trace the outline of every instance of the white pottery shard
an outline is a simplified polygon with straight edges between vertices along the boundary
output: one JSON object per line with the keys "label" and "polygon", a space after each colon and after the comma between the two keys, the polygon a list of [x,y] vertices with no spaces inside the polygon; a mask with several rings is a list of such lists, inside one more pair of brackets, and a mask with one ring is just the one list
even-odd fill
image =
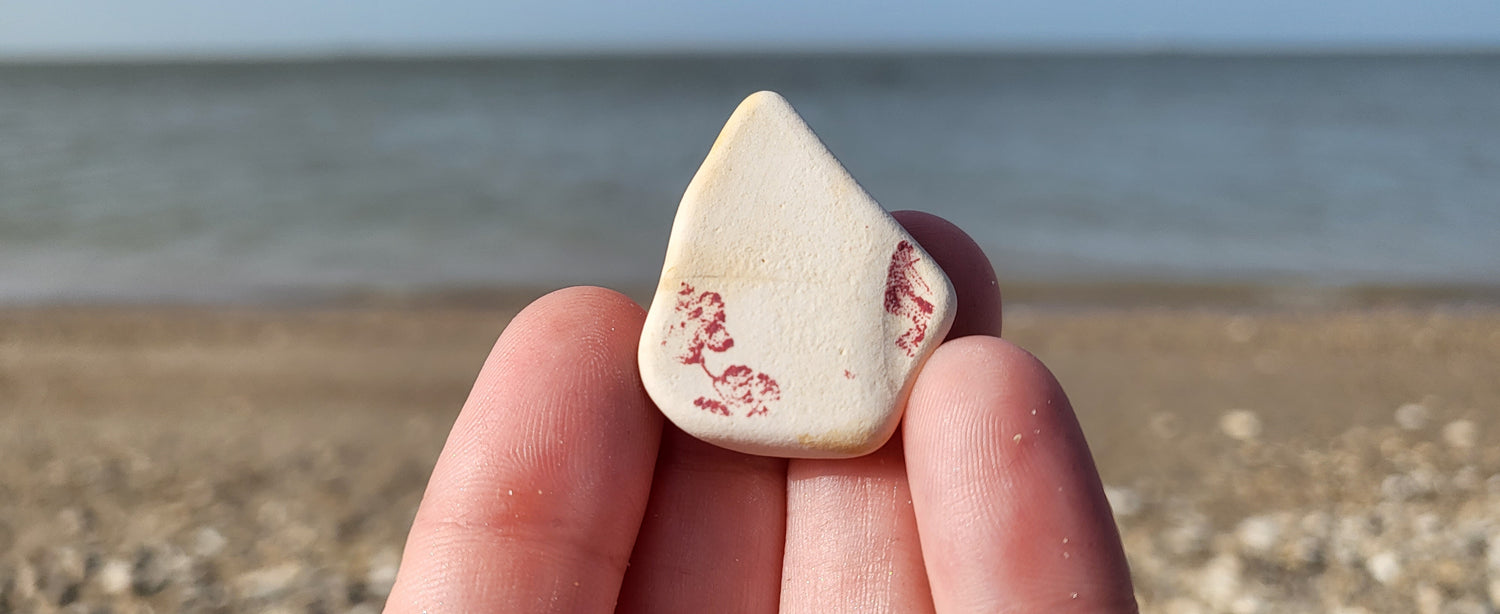
{"label": "white pottery shard", "polygon": [[646,321],[639,349],[640,370],[646,389],[663,413],[681,429],[703,440],[740,452],[783,457],[832,458],[860,456],[881,447],[895,431],[917,371],[948,332],[956,306],[950,281],[925,251],[860,187],[780,95],[762,91],[747,98],[733,114],[685,192],[674,222],[661,278]]}

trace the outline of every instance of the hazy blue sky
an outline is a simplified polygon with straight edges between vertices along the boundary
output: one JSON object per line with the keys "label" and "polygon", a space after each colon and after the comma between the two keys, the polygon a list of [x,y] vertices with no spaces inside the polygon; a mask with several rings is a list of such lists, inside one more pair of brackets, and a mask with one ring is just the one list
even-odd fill
{"label": "hazy blue sky", "polygon": [[332,53],[401,53],[613,51],[940,49],[1078,49],[1231,48],[1240,49],[1500,47],[1500,0],[1141,0],[1134,2],[1095,0],[1018,0],[1011,2],[940,0],[900,3],[865,0],[784,0],[627,2],[603,0],[263,0],[226,2],[203,0],[0,0],[0,56],[314,55]]}

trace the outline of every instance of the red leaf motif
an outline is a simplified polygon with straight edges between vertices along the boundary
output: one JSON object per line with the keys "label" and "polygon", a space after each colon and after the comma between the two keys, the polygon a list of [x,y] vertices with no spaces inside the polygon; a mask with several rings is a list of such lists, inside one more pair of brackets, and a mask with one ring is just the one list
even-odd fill
{"label": "red leaf motif", "polygon": [[722,402],[704,397],[700,397],[694,400],[694,405],[712,413],[727,416],[731,414],[728,409]]}
{"label": "red leaf motif", "polygon": [[711,413],[726,416],[741,412],[748,416],[768,414],[768,404],[781,398],[779,385],[773,378],[743,365],[732,365],[716,376],[706,362],[705,352],[724,352],[734,347],[734,341],[725,327],[726,316],[723,298],[719,293],[706,291],[701,293],[684,281],[679,289],[674,311],[681,319],[669,327],[662,346],[671,345],[675,351],[674,357],[683,365],[697,365],[710,379],[718,399],[699,397],[693,401],[695,406]]}
{"label": "red leaf motif", "polygon": [[675,306],[675,311],[682,319],[668,329],[667,341],[673,342],[678,348],[676,358],[683,364],[703,364],[703,351],[723,352],[733,347],[734,341],[724,326],[726,318],[723,299],[718,292],[705,292],[696,295],[693,287],[684,282],[678,294],[679,298]]}
{"label": "red leaf motif", "polygon": [[912,244],[904,240],[899,242],[891,257],[884,299],[885,310],[889,313],[910,319],[913,324],[897,338],[895,343],[909,355],[915,357],[918,345],[925,339],[928,325],[934,311],[934,305],[925,297],[931,293],[931,289],[915,270],[915,264],[921,260]]}
{"label": "red leaf motif", "polygon": [[714,388],[731,407],[743,411],[746,416],[760,415],[768,412],[768,404],[781,399],[779,384],[773,378],[743,365],[734,365],[725,369],[724,373],[714,379]]}

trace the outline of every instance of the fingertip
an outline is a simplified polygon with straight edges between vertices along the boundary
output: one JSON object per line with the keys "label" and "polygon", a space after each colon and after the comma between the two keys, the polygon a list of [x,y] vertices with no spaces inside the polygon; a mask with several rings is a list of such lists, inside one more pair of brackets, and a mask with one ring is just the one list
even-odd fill
{"label": "fingertip", "polygon": [[1001,295],[993,266],[978,244],[959,227],[941,217],[926,212],[906,210],[893,212],[892,215],[935,260],[949,278],[958,296],[958,312],[947,338],[954,339],[971,335],[1000,336],[1002,319]]}
{"label": "fingertip", "polygon": [[636,342],[645,317],[645,310],[624,294],[611,289],[593,286],[574,286],[553,291],[537,299],[520,311],[507,326],[501,337],[522,335],[566,338],[569,331],[594,330],[612,333],[604,338],[614,341]]}
{"label": "fingertip", "polygon": [[[1047,367],[1030,352],[1004,339],[987,335],[973,335],[947,342],[938,348],[925,365],[916,386],[920,387],[924,395],[930,395],[949,402],[961,401],[983,405],[1003,416],[1007,412],[1021,410],[1036,402],[1049,403],[1059,396],[1067,403],[1060,385]],[[948,399],[949,395],[961,398]]]}
{"label": "fingertip", "polygon": [[634,361],[644,311],[621,294],[601,288],[568,288],[540,298],[517,315],[502,334],[486,362],[438,460],[411,531],[388,611],[422,611],[431,607],[454,611],[521,610],[545,599],[568,610],[586,610],[613,604],[648,495],[662,419],[645,396]]}
{"label": "fingertip", "polygon": [[[631,418],[638,413],[659,432],[660,415],[646,399],[636,363],[636,350],[646,311],[622,293],[601,287],[579,286],[552,291],[523,308],[504,329],[477,377],[475,386],[457,420],[445,451],[452,447],[457,454],[470,454],[468,444],[507,441],[518,419],[529,428],[587,427],[587,420]],[[578,407],[614,400],[629,401],[618,407],[629,408],[625,415],[591,416],[579,413],[545,413],[558,407],[516,406],[505,401],[522,397],[546,399],[557,405]],[[468,440],[456,448],[455,440]]]}
{"label": "fingertip", "polygon": [[1005,611],[1117,611],[1133,601],[1128,569],[1119,538],[1084,436],[1064,392],[1049,370],[1030,353],[1002,339],[973,335],[944,344],[930,358],[913,389],[904,424],[908,473],[934,596],[941,610],[983,610],[1007,603]]}

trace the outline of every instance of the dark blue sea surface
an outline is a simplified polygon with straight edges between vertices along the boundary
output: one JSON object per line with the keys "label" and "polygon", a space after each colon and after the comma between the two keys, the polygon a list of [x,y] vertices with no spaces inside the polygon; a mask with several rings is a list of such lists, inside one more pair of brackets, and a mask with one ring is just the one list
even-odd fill
{"label": "dark blue sea surface", "polygon": [[577,284],[638,286],[655,280],[677,201],[721,125],[742,97],[760,88],[782,91],[874,197],[890,209],[924,209],[958,222],[989,252],[1003,279],[1069,283],[1132,281],[1325,285],[1500,284],[1500,55],[1403,57],[767,57],[477,60],[242,64],[0,66],[0,303],[51,301],[250,301],[308,293]]}

